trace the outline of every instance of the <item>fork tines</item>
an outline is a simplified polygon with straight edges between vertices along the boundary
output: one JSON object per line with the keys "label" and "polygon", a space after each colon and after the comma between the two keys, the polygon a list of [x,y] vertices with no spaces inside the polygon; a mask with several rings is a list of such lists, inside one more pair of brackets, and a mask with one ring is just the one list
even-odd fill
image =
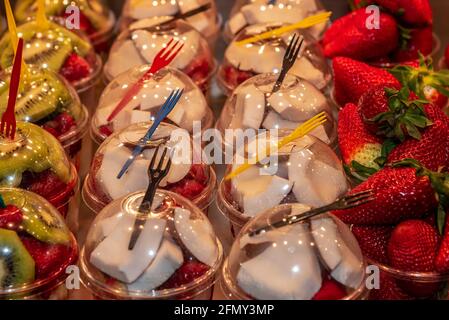
{"label": "fork tines", "polygon": [[372,190],[367,190],[354,194],[345,196],[340,200],[341,202],[342,207],[338,209],[341,209],[339,210],[346,209],[347,209],[359,206],[375,200],[375,198],[374,194]]}

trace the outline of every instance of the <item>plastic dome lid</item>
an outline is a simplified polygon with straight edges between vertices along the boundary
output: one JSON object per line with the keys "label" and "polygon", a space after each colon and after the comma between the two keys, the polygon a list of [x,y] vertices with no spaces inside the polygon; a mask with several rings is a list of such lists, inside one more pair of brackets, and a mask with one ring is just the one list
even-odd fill
{"label": "plastic dome lid", "polygon": [[322,112],[327,113],[328,119],[326,123],[314,130],[311,134],[332,147],[337,141],[337,124],[333,116],[337,109],[325,95],[309,82],[292,74],[288,74],[278,92],[271,93],[278,77],[276,74],[261,74],[247,80],[236,89],[226,102],[218,122],[217,127],[224,137],[226,129],[267,129],[294,130],[301,124]]}
{"label": "plastic dome lid", "polygon": [[150,6],[146,0],[127,0],[124,6],[122,15],[124,19],[132,21],[146,19],[161,17],[168,19],[170,17],[190,11],[208,3],[212,4],[211,9],[187,19],[187,22],[191,24],[193,27],[205,36],[209,36],[211,32],[215,32],[216,28],[214,27],[217,23],[217,11],[215,1],[209,0],[160,0],[152,1]]}
{"label": "plastic dome lid", "polygon": [[[266,73],[279,73],[281,69],[284,55],[294,33],[287,33],[283,35],[253,43],[242,45],[235,43],[261,33],[281,27],[282,23],[270,23],[250,26],[241,31],[234,39],[225,51],[225,58],[223,63],[219,72],[219,78],[222,83],[228,90],[232,90],[245,80],[257,74]],[[325,89],[331,80],[331,72],[327,62],[317,41],[306,31],[295,31],[304,37],[305,45],[302,52],[289,73],[296,75],[307,80],[321,90]]]}
{"label": "plastic dome lid", "polygon": [[177,89],[184,89],[184,93],[177,105],[165,121],[171,122],[191,132],[195,121],[200,121],[202,130],[213,126],[213,115],[202,92],[193,82],[190,78],[180,71],[170,68],[164,68],[158,72],[148,80],[145,80],[143,87],[128,105],[123,109],[120,114],[109,123],[108,118],[109,116],[132,86],[137,83],[142,76],[150,69],[150,65],[143,65],[132,69],[123,73],[114,79],[104,90],[92,121],[92,130],[93,136],[97,143],[101,143],[105,138],[114,132],[125,128],[131,124],[148,121],[154,117],[173,91]]}
{"label": "plastic dome lid", "polygon": [[[365,297],[366,291],[365,281],[366,268],[364,259],[357,241],[345,224],[331,214],[325,214],[282,227],[273,227],[274,223],[305,212],[311,208],[301,204],[285,204],[266,211],[246,225],[236,239],[229,255],[223,266],[222,281],[222,288],[229,299],[286,300],[321,300],[358,299]],[[333,287],[333,297],[328,297],[326,290],[329,285]],[[256,232],[262,228],[266,229],[262,233]]]}
{"label": "plastic dome lid", "polygon": [[75,239],[68,229],[58,211],[43,198],[33,193],[19,189],[7,188],[0,188],[0,194],[4,201],[5,207],[0,208],[0,271],[0,299],[7,299],[19,298],[37,291],[42,292],[43,287],[55,285],[67,276],[66,267],[76,263],[78,255],[78,249]]}
{"label": "plastic dome lid", "polygon": [[[69,1],[65,0],[45,0],[46,15],[56,19],[65,19],[67,15],[66,10],[70,5],[75,6],[80,9],[80,12],[82,16],[82,23],[80,23],[80,29],[90,35],[94,35],[102,30],[114,28],[113,27],[115,20],[113,13],[105,3],[103,0],[73,0]],[[34,0],[20,0],[16,2],[14,13],[18,22],[24,22],[35,16],[37,9],[37,2]]]}
{"label": "plastic dome lid", "polygon": [[171,153],[172,164],[169,173],[159,186],[182,195],[191,200],[202,209],[207,208],[212,200],[216,179],[215,174],[212,169],[201,161],[202,157],[201,152],[193,144],[192,138],[186,130],[180,128],[164,122],[160,124],[152,138],[142,153],[134,162],[125,175],[119,180],[117,176],[126,162],[132,155],[133,150],[152,125],[152,121],[132,125],[115,133],[102,144],[95,155],[90,172],[83,189],[83,196],[85,201],[94,212],[98,212],[112,201],[131,193],[147,188],[149,180],[147,171],[154,153],[158,146],[166,146]]}
{"label": "plastic dome lid", "polygon": [[[81,90],[88,84],[99,74],[102,64],[101,60],[96,54],[91,43],[88,39],[69,30],[53,22],[49,22],[49,28],[42,29],[34,19],[17,27],[18,32],[23,38],[25,43],[24,48],[24,59],[27,64],[34,64],[43,69],[49,69],[64,76],[77,90]],[[4,34],[0,41],[0,68],[5,69],[13,65],[14,52],[8,32]],[[75,73],[73,65],[78,65]]]}
{"label": "plastic dome lid", "polygon": [[[45,128],[59,139],[63,144],[75,136],[83,134],[81,131],[87,126],[88,116],[86,108],[82,106],[78,96],[74,89],[67,82],[63,77],[47,69],[41,69],[36,66],[27,65],[28,72],[21,82],[15,108],[16,118],[19,121],[31,122],[36,124]],[[0,113],[4,112],[7,106],[9,86],[12,68],[8,69],[0,73]]]}
{"label": "plastic dome lid", "polygon": [[149,21],[142,20],[136,23],[127,30],[121,33],[112,47],[108,60],[105,65],[104,71],[106,78],[110,81],[115,77],[124,72],[134,67],[146,64],[151,64],[154,58],[161,49],[172,39],[183,42],[184,46],[175,59],[171,62],[170,66],[184,72],[200,86],[209,79],[215,68],[215,63],[210,49],[207,42],[198,31],[188,24],[182,21],[177,21],[167,25],[152,27],[161,19],[153,19]]}
{"label": "plastic dome lid", "polygon": [[[110,204],[97,216],[89,231],[86,242],[81,254],[82,282],[99,297],[121,299],[186,299],[211,287],[215,280],[215,275],[221,265],[223,252],[222,247],[209,221],[199,209],[186,199],[170,192],[158,190],[154,199],[151,212],[139,214],[139,208],[145,192],[140,192],[129,195]],[[133,249],[129,250],[129,243],[137,217],[141,217],[142,231]]]}
{"label": "plastic dome lid", "polygon": [[[300,203],[313,207],[320,207],[331,203],[347,192],[348,185],[344,170],[340,160],[331,148],[319,140],[311,136],[306,136],[282,147],[278,152],[273,152],[271,158],[266,158],[265,153],[257,150],[266,150],[266,147],[275,146],[280,139],[266,131],[266,134],[257,136],[244,146],[239,148],[234,156],[234,164],[228,166],[227,172],[237,169],[242,163],[251,162],[255,155],[259,152],[260,163],[251,167],[246,171],[230,180],[223,180],[218,191],[218,205],[221,211],[235,224],[242,226],[251,218],[277,205],[287,203]],[[285,137],[289,132],[280,132],[278,137]]]}
{"label": "plastic dome lid", "polygon": [[[301,21],[307,17],[323,11],[324,7],[319,0],[277,0],[275,4],[269,4],[264,0],[242,0],[236,2],[231,12],[230,18],[225,27],[225,36],[230,39],[246,26],[255,24],[276,22],[285,23],[295,23]],[[318,38],[323,32],[327,24],[320,24],[309,29],[314,37]]]}

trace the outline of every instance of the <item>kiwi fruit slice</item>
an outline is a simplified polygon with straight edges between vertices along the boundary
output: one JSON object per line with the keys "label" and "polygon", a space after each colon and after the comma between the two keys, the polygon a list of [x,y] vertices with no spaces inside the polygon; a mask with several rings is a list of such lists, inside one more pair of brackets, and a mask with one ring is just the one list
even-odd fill
{"label": "kiwi fruit slice", "polygon": [[7,288],[26,284],[34,281],[35,277],[35,262],[21,241],[16,232],[3,229],[0,229],[0,246],[3,250],[0,250],[0,288]]}

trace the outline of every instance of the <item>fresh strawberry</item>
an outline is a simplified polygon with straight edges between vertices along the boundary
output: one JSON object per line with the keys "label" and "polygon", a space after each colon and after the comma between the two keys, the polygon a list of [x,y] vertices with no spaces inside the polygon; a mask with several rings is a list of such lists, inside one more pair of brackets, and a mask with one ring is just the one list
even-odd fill
{"label": "fresh strawberry", "polygon": [[59,138],[60,137],[60,133],[54,128],[50,126],[46,125],[44,125],[43,128],[45,130],[51,134],[56,138]]}
{"label": "fresh strawberry", "polygon": [[369,300],[409,300],[415,299],[409,295],[401,289],[398,285],[396,280],[391,276],[384,271],[380,271],[379,283],[380,285],[379,289],[374,289],[370,291]]}
{"label": "fresh strawberry", "polygon": [[410,62],[399,65],[389,70],[389,72],[395,76],[401,83],[415,93],[422,99],[424,99],[434,104],[442,109],[447,106],[449,94],[449,76],[448,72],[443,70],[439,71],[435,71],[433,67],[432,60],[429,58],[425,58],[421,55],[418,62]]}
{"label": "fresh strawberry", "polygon": [[23,214],[21,210],[15,206],[13,205],[8,205],[4,208],[0,208],[0,229],[2,229],[17,230],[21,224],[23,220]]}
{"label": "fresh strawberry", "polygon": [[343,160],[345,164],[351,171],[353,175],[357,175],[360,180],[363,180],[380,168],[376,161],[382,154],[382,141],[377,137],[369,133],[363,123],[357,110],[357,106],[353,104],[348,104],[340,111],[338,123],[338,127],[339,145]]}
{"label": "fresh strawberry", "polygon": [[361,96],[370,88],[375,85],[382,84],[386,86],[395,85],[399,85],[399,81],[393,76],[386,71],[352,59],[343,57],[338,57],[333,59],[333,64],[335,88],[335,97],[337,102],[342,106],[348,103],[358,103]]}
{"label": "fresh strawberry", "polygon": [[342,20],[337,24],[338,32],[333,30],[334,24],[329,27],[331,36],[324,36],[323,41],[324,49],[324,53],[327,58],[332,58],[340,56],[348,57],[359,60],[369,60],[374,59],[388,55],[398,47],[399,37],[398,25],[393,17],[385,13],[380,14],[379,28],[367,28],[367,23],[370,19],[371,14],[364,9],[360,9],[340,18],[336,21]]}
{"label": "fresh strawberry", "polygon": [[104,125],[99,128],[99,132],[103,135],[107,137],[113,134],[113,130],[112,130],[111,126],[107,125]]}
{"label": "fresh strawberry", "polygon": [[354,208],[336,211],[334,214],[348,224],[367,225],[381,225],[394,224],[407,219],[421,218],[428,212],[437,208],[438,204],[435,192],[431,184],[428,176],[418,176],[415,168],[398,168],[386,167],[370,177],[364,182],[350,191],[350,194],[355,194],[363,191],[372,190],[375,199],[372,201]]}
{"label": "fresh strawberry", "polygon": [[211,65],[210,58],[206,57],[199,57],[192,61],[184,72],[196,83],[200,83],[207,79],[211,71]]}
{"label": "fresh strawberry", "polygon": [[60,133],[62,135],[76,128],[76,124],[75,120],[71,115],[66,112],[62,112],[53,119],[55,120],[58,125],[58,130]]}
{"label": "fresh strawberry", "polygon": [[34,260],[35,262],[36,273],[36,277],[38,280],[47,278],[56,272],[60,272],[66,265],[66,261],[68,261],[70,253],[70,249],[67,245],[45,243],[31,237],[26,236],[21,237],[22,242]]}
{"label": "fresh strawberry", "polygon": [[187,261],[164,283],[160,289],[165,289],[178,288],[184,285],[190,284],[191,283],[208,272],[210,267],[202,263],[193,261]]}
{"label": "fresh strawberry", "polygon": [[394,227],[390,226],[358,226],[354,225],[351,229],[358,242],[363,253],[368,258],[380,263],[384,264],[388,264],[388,260],[387,249],[389,240]]}
{"label": "fresh strawberry", "polygon": [[166,189],[173,192],[183,196],[190,200],[192,200],[196,198],[205,188],[205,186],[197,181],[193,179],[190,179],[186,178],[172,185],[168,186],[167,187]]}
{"label": "fresh strawberry", "polygon": [[408,220],[399,224],[392,232],[388,246],[388,257],[390,262],[393,267],[403,271],[422,272],[431,272],[435,270],[434,261],[435,261],[439,240],[438,234],[434,227],[421,220]]}
{"label": "fresh strawberry", "polygon": [[255,73],[248,71],[242,71],[232,66],[227,66],[222,69],[223,76],[227,85],[231,88],[235,88],[240,84],[244,82],[255,75]]}
{"label": "fresh strawberry", "polygon": [[410,158],[418,160],[422,165],[431,170],[436,171],[445,166],[449,165],[449,126],[441,121],[439,119],[429,127],[424,130],[419,140],[409,138],[392,150],[388,157],[387,163],[391,163]]}
{"label": "fresh strawberry", "polygon": [[84,58],[80,56],[73,52],[67,59],[64,64],[60,71],[61,75],[65,77],[69,82],[76,82],[88,77],[91,72],[91,68],[88,62]]}
{"label": "fresh strawberry", "polygon": [[49,198],[54,196],[61,191],[66,189],[66,184],[59,179],[51,170],[47,170],[41,173],[36,173],[26,172],[23,177],[21,186],[29,191],[36,193],[45,198]]}
{"label": "fresh strawberry", "polygon": [[431,6],[429,0],[370,0],[371,2],[381,6],[386,9],[393,14],[397,15],[399,19],[409,25],[416,26],[423,26],[432,25],[433,21],[432,12]]}
{"label": "fresh strawberry", "polygon": [[437,255],[435,261],[435,267],[436,271],[443,273],[448,273],[449,271],[449,219],[447,215],[446,220],[446,222],[444,230],[444,234],[438,250]]}
{"label": "fresh strawberry", "polygon": [[324,277],[322,285],[320,289],[315,295],[312,299],[313,300],[341,300],[347,296],[347,294],[343,286],[334,280],[330,278],[327,276],[328,277]]}
{"label": "fresh strawberry", "polygon": [[191,167],[189,174],[189,176],[190,176],[198,182],[204,185],[207,183],[208,178],[206,174],[204,166],[200,164],[193,164]]}
{"label": "fresh strawberry", "polygon": [[410,31],[407,35],[407,39],[404,39],[403,44],[400,48],[394,55],[394,61],[401,62],[407,61],[411,61],[419,59],[419,54],[426,56],[431,55],[433,48],[433,34],[432,27],[429,26],[424,28],[414,29]]}

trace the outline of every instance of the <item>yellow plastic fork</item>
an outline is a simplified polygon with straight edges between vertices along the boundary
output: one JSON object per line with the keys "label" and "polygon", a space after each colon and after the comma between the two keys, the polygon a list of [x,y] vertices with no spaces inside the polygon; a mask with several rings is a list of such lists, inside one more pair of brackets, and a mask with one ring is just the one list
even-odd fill
{"label": "yellow plastic fork", "polygon": [[299,29],[306,29],[318,24],[322,23],[327,22],[332,14],[332,12],[329,11],[321,13],[311,16],[310,16],[297,23],[272,30],[254,36],[237,42],[235,42],[239,45],[244,45],[271,38],[273,37],[277,37],[285,33],[293,31]]}
{"label": "yellow plastic fork", "polygon": [[[276,150],[280,149],[293,141],[303,137],[327,121],[327,116],[325,112],[320,113],[302,124],[289,135],[277,143]],[[250,163],[259,163],[261,159],[258,154],[254,161],[248,162],[242,165],[225,177],[225,180],[229,180],[234,178],[247,170],[254,164]],[[269,157],[271,148],[272,147],[268,146],[265,153],[265,158]]]}
{"label": "yellow plastic fork", "polygon": [[49,28],[49,20],[47,19],[45,7],[45,0],[38,0],[38,9],[36,15],[36,20],[37,24],[40,29],[45,29]]}

